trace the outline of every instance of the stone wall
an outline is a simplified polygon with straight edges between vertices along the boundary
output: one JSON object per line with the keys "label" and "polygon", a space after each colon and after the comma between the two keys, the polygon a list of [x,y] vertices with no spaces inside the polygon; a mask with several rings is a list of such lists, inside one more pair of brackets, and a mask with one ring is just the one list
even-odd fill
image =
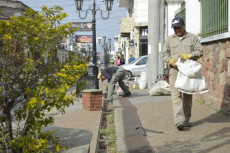
{"label": "stone wall", "polygon": [[140,32],[140,28],[138,27],[134,27],[134,47],[135,47],[134,51],[134,55],[132,55],[136,58],[137,58],[140,56],[139,49],[140,51],[139,46],[139,42]]}
{"label": "stone wall", "polygon": [[121,20],[121,25],[120,32],[123,33],[131,33],[132,29],[133,31],[134,22],[134,18],[130,17],[122,17]]}
{"label": "stone wall", "polygon": [[208,85],[209,92],[204,94],[196,95],[194,97],[195,100],[205,102],[206,104],[210,104],[210,106],[217,110],[221,110],[227,113],[230,113],[230,79],[228,75],[228,64],[230,60],[230,39],[226,40],[218,41],[207,43],[202,43],[202,44],[204,51],[204,56],[200,59],[202,64],[202,71]]}

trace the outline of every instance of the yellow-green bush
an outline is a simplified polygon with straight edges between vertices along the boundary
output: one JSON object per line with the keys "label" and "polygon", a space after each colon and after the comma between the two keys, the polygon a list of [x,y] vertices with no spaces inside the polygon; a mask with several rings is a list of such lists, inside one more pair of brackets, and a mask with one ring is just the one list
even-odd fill
{"label": "yellow-green bush", "polygon": [[[44,6],[40,13],[29,9],[25,12],[25,16],[11,17],[11,21],[0,21],[0,84],[0,122],[0,147],[6,152],[10,151],[19,153],[34,152],[47,152],[47,148],[53,144],[54,152],[63,150],[63,148],[51,132],[42,132],[42,127],[53,124],[54,118],[46,116],[46,113],[50,111],[54,107],[62,113],[64,113],[66,107],[73,103],[73,94],[67,94],[68,89],[77,83],[82,76],[86,73],[88,64],[72,53],[66,63],[62,63],[56,62],[56,56],[57,46],[63,38],[71,34],[77,30],[70,27],[70,24],[60,24],[62,19],[68,16],[62,12],[62,8],[58,7],[48,8]],[[77,84],[81,87],[85,86],[86,81]],[[44,62],[46,57],[49,62]],[[14,129],[12,124],[17,125]],[[76,94],[81,91],[76,90]]]}

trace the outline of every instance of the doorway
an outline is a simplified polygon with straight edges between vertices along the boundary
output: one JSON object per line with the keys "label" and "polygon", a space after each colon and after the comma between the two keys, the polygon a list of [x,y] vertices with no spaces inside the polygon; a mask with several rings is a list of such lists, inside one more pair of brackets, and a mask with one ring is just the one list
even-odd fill
{"label": "doorway", "polygon": [[140,47],[141,53],[140,52],[141,56],[146,55],[148,55],[148,47],[147,43],[142,43]]}

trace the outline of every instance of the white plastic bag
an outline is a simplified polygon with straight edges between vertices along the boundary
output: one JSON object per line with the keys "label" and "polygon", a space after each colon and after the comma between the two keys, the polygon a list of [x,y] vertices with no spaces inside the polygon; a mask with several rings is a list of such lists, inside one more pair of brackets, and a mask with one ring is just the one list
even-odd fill
{"label": "white plastic bag", "polygon": [[179,58],[177,63],[176,61],[176,65],[177,65],[179,71],[178,72],[177,78],[174,86],[181,92],[183,93],[192,94],[203,93],[208,92],[207,87],[207,85],[204,78],[201,73],[201,64],[198,63],[198,62],[190,60],[183,61]]}
{"label": "white plastic bag", "polygon": [[[117,83],[115,87],[115,90],[118,96],[123,96],[124,94],[123,90],[121,88],[118,83]],[[129,88],[129,83],[130,82],[126,81],[124,82],[127,87]]]}
{"label": "white plastic bag", "polygon": [[133,88],[135,89],[139,89],[139,83],[140,77],[135,77],[134,80]]}
{"label": "white plastic bag", "polygon": [[141,75],[140,79],[138,83],[139,83],[139,87],[140,89],[144,89],[147,88],[147,76],[148,78],[147,73],[146,71],[142,71],[141,74]]}
{"label": "white plastic bag", "polygon": [[166,81],[162,80],[160,81],[158,81],[149,91],[149,95],[152,96],[162,95],[169,94],[171,93],[170,86]]}

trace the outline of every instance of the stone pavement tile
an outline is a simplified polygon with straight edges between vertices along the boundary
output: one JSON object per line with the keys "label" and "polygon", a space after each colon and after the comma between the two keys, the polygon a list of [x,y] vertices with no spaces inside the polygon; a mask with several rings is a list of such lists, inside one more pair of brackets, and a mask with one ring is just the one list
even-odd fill
{"label": "stone pavement tile", "polygon": [[57,127],[72,128],[70,129],[84,130],[92,133],[92,138],[90,144],[90,153],[95,153],[95,152],[97,141],[99,126],[100,121],[101,117],[101,112],[103,111],[92,111],[78,110],[76,111],[72,111],[64,113],[66,114],[61,115],[61,114],[54,116],[55,119],[54,124],[53,126]]}
{"label": "stone pavement tile", "polygon": [[[225,153],[229,152],[230,148],[230,118],[220,113],[218,114],[207,106],[194,102],[193,103],[191,122],[192,126],[191,128],[187,128],[183,131],[178,131],[173,122],[173,117],[172,110],[171,101],[164,101],[152,102],[150,101],[146,103],[138,103],[134,105],[137,107],[137,112],[142,124],[143,128],[146,129],[147,139],[150,144],[153,148],[156,153],[176,153],[180,152],[203,153]],[[162,131],[164,132],[161,134],[153,131]]]}

